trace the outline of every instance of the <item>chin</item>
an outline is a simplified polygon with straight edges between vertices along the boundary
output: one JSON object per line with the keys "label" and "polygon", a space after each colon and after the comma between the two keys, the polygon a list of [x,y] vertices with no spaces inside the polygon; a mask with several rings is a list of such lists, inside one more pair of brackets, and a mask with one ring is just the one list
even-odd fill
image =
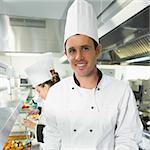
{"label": "chin", "polygon": [[81,77],[83,77],[87,76],[87,73],[83,72],[77,72],[76,74]]}

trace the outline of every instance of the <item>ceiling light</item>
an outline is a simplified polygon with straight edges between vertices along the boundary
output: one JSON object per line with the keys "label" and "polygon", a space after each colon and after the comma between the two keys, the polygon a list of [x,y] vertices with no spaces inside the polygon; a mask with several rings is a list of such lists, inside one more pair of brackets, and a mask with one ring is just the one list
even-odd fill
{"label": "ceiling light", "polygon": [[5,53],[5,55],[10,56],[38,56],[42,54],[40,53]]}
{"label": "ceiling light", "polygon": [[67,56],[65,55],[63,55],[59,60],[62,64],[63,62],[67,61]]}
{"label": "ceiling light", "polygon": [[125,61],[127,63],[140,62],[150,60],[150,56],[146,56],[146,57],[137,58]]}

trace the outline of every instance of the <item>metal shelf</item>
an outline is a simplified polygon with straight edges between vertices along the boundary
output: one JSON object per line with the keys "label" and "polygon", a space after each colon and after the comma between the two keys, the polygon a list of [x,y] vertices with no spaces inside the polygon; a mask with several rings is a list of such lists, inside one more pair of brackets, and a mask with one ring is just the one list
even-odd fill
{"label": "metal shelf", "polygon": [[143,136],[150,140],[150,132],[145,130],[143,132]]}
{"label": "metal shelf", "polygon": [[[3,149],[4,144],[7,140],[7,136],[8,137],[15,122],[19,113],[24,102],[28,96],[29,92],[29,89],[25,88],[21,88],[16,90],[12,93],[11,98],[13,94],[14,95],[16,96],[12,99],[14,100],[10,99],[11,100],[6,103],[8,104],[4,106],[0,106],[0,149]],[[4,98],[3,100],[5,100]]]}

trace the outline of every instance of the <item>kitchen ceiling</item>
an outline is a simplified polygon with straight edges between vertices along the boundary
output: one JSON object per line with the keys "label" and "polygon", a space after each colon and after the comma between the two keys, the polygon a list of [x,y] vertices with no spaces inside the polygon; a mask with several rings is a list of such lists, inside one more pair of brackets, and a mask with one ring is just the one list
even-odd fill
{"label": "kitchen ceiling", "polygon": [[[0,48],[1,51],[10,52],[38,52],[42,53],[52,51],[50,52],[58,53],[62,53],[63,51],[63,38],[66,13],[73,0],[19,0],[0,0],[0,14],[3,15],[7,15],[11,18],[9,19],[12,30],[14,37],[14,39],[8,39],[2,42],[7,44],[7,41],[14,41],[13,47],[8,46],[4,49]],[[93,4],[97,16],[103,12],[113,1],[114,0],[88,0],[89,2]],[[7,36],[5,35],[5,37],[9,37]],[[9,32],[4,32],[7,33]]]}
{"label": "kitchen ceiling", "polygon": [[[63,56],[63,38],[65,21],[66,13],[73,0],[0,0],[0,15],[8,15],[10,18],[10,24],[16,39],[15,44],[15,48],[13,49],[10,48],[5,50],[1,49],[0,48],[0,52],[27,52],[42,53],[50,51],[54,53],[61,53]],[[105,60],[109,60],[113,63],[117,62],[121,62],[121,60],[129,59],[130,57],[120,57],[122,49],[125,44],[133,42],[133,38],[137,42],[137,38],[143,35],[145,40],[149,39],[148,32],[149,34],[149,7],[150,1],[144,0],[86,0],[93,4],[98,19],[99,35],[100,40],[103,46],[102,56],[99,61]],[[131,56],[134,57],[138,57],[135,55]],[[144,9],[146,11],[144,14]]]}
{"label": "kitchen ceiling", "polygon": [[[67,10],[73,1],[74,0],[0,0],[0,14],[6,14],[12,16],[16,16],[29,17],[36,18],[55,19],[65,19]],[[106,7],[107,7],[111,4],[113,0],[86,0],[93,4],[97,16],[104,11]]]}

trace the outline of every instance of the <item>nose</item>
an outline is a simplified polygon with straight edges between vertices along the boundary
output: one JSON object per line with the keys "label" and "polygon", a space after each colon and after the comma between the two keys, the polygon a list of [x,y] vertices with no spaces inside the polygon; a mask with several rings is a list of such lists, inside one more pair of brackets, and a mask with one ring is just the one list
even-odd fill
{"label": "nose", "polygon": [[82,51],[81,50],[77,50],[75,58],[77,60],[81,60],[83,57]]}

